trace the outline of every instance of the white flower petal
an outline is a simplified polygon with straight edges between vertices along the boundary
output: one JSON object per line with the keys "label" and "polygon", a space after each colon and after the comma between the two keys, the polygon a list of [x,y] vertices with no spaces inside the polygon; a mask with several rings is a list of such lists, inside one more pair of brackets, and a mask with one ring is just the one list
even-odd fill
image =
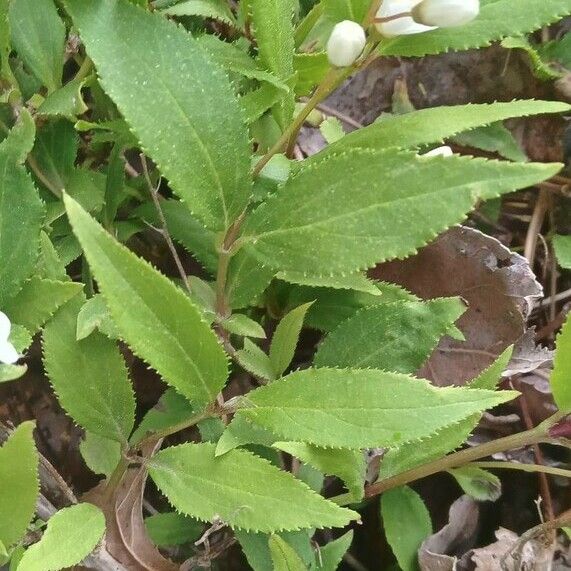
{"label": "white flower petal", "polygon": [[[416,34],[426,32],[436,28],[423,25],[416,22],[410,17],[403,17],[388,22],[376,23],[376,27],[379,32],[386,37]],[[414,7],[423,0],[384,0],[377,14],[377,18],[387,18],[398,14],[410,12]]]}
{"label": "white flower petal", "polygon": [[0,362],[6,364],[13,364],[17,362],[20,356],[13,345],[8,341],[4,341],[6,342],[0,343]]}
{"label": "white flower petal", "polygon": [[352,65],[361,54],[365,46],[366,40],[365,32],[361,25],[348,19],[335,25],[328,41],[327,46],[327,54],[330,63],[337,67],[346,67]]}
{"label": "white flower petal", "polygon": [[417,22],[427,25],[432,25],[440,27],[453,27],[465,25],[473,20],[478,16],[480,8],[480,4],[479,0],[423,0],[414,11],[414,17]]}
{"label": "white flower petal", "polygon": [[6,314],[0,311],[0,343],[7,340],[9,337],[11,329],[11,324],[10,320]]}
{"label": "white flower petal", "polygon": [[430,151],[427,152],[422,155],[424,157],[428,157],[441,156],[448,157],[453,155],[454,154],[452,149],[448,146],[441,146],[436,148],[435,148]]}

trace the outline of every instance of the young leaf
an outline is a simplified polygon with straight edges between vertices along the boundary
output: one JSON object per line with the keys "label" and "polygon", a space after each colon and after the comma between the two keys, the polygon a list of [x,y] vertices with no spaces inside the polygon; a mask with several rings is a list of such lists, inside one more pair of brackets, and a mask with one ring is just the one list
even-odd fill
{"label": "young leaf", "polygon": [[270,267],[264,266],[253,256],[244,249],[238,252],[232,259],[230,263],[227,285],[227,293],[231,307],[235,310],[249,306],[268,286],[277,272]]}
{"label": "young leaf", "polygon": [[316,569],[320,571],[336,571],[341,563],[353,540],[353,531],[351,530],[339,538],[328,543],[327,545],[320,547],[317,556],[317,565]]}
{"label": "young leaf", "polygon": [[0,383],[7,382],[18,379],[24,375],[27,371],[27,365],[18,365],[0,364]]}
{"label": "young leaf", "polygon": [[217,444],[215,455],[220,456],[233,449],[248,444],[262,445],[270,448],[279,438],[268,430],[261,427],[248,421],[241,416],[235,415],[231,422],[227,426]]}
{"label": "young leaf", "polygon": [[254,375],[266,380],[273,380],[275,376],[274,370],[271,362],[267,354],[250,340],[244,339],[244,348],[237,351],[236,356],[241,366],[247,371]]}
{"label": "young leaf", "polygon": [[447,470],[455,479],[464,492],[477,501],[496,501],[501,495],[501,482],[499,478],[493,474],[478,467],[464,466],[459,468]]}
{"label": "young leaf", "polygon": [[[67,0],[66,6],[97,69],[103,86],[140,139],[143,148],[157,164],[174,189],[207,227],[217,230],[227,228],[246,206],[251,192],[250,172],[250,147],[239,104],[225,74],[206,56],[205,52],[183,28],[160,16],[148,13],[124,0],[104,0],[95,4],[89,0]],[[157,101],[161,101],[161,113],[157,113]],[[165,54],[176,54],[176,58],[165,58]]]}
{"label": "young leaf", "polygon": [[36,276],[57,281],[70,281],[70,279],[66,272],[65,267],[58,255],[53,243],[45,232],[41,230],[40,237],[40,248],[39,257],[36,268]]}
{"label": "young leaf", "polygon": [[89,431],[86,431],[84,439],[80,442],[79,449],[84,460],[89,469],[96,474],[103,474],[108,477],[112,474],[121,458],[121,443],[115,440],[111,440]]}
{"label": "young leaf", "polygon": [[495,390],[503,372],[507,367],[513,352],[513,346],[510,346],[486,369],[479,375],[469,383],[470,388],[480,389]]}
{"label": "young leaf", "polygon": [[274,333],[270,347],[269,358],[272,365],[275,377],[280,377],[290,364],[293,358],[305,316],[312,303],[307,303],[294,309],[284,316],[278,325]]}
{"label": "young leaf", "polygon": [[133,433],[130,440],[131,445],[135,446],[145,438],[154,432],[179,424],[192,417],[195,413],[191,404],[186,399],[171,388],[165,391],[156,405],[145,415],[137,428]]}
{"label": "young leaf", "polygon": [[266,84],[253,91],[251,91],[241,96],[240,103],[244,113],[246,124],[252,124],[281,99],[282,93],[274,85]]}
{"label": "young leaf", "polygon": [[[270,551],[269,544],[270,535],[261,533],[247,532],[240,530],[235,530],[235,535],[253,571],[274,571],[273,563]],[[313,530],[301,530],[303,531],[285,532],[278,534],[296,553],[299,558],[309,567],[313,564],[315,560],[311,543],[311,535],[313,535]]]}
{"label": "young leaf", "polygon": [[404,571],[416,571],[418,567],[418,550],[423,541],[432,533],[432,526],[430,516],[426,507],[420,496],[407,485],[384,492],[381,497],[381,514],[386,537],[396,557],[400,567]]}
{"label": "young leaf", "polygon": [[37,111],[39,115],[49,116],[64,117],[74,122],[78,116],[88,111],[88,108],[83,98],[82,90],[86,82],[86,79],[75,79],[70,81],[64,86],[58,89],[49,95],[39,107]]}
{"label": "young leaf", "polygon": [[62,73],[64,60],[65,34],[66,35],[65,27],[52,0],[13,0],[10,4],[9,19],[13,46],[26,65],[47,88],[50,93],[56,90],[61,84]]}
{"label": "young leaf", "polygon": [[571,317],[568,317],[559,334],[556,340],[556,351],[554,361],[554,368],[550,380],[551,387],[556,404],[561,411],[571,411]]}
{"label": "young leaf", "polygon": [[40,328],[58,308],[68,301],[82,290],[82,284],[69,281],[64,282],[45,279],[34,276],[25,282],[16,296],[10,299],[5,306],[5,311],[10,317],[13,322],[26,327],[31,334],[36,333]]}
{"label": "young leaf", "polygon": [[315,366],[347,366],[357,368],[373,368],[404,373],[415,373],[429,356],[442,336],[446,334],[465,310],[464,304],[456,297],[446,299],[436,299],[424,302],[400,302],[377,305],[363,309],[343,323],[328,336],[320,346],[314,360]]}
{"label": "young leaf", "polygon": [[102,333],[113,339],[119,338],[119,334],[113,322],[108,308],[101,294],[97,294],[85,302],[78,313],[76,332],[76,338],[78,341],[84,339],[97,329]]}
{"label": "young leaf", "polygon": [[[279,270],[311,272],[316,275],[354,272],[385,260],[410,255],[444,229],[462,220],[478,198],[490,198],[543,180],[559,171],[560,164],[511,163],[455,156],[427,158],[395,150],[376,151],[352,150],[338,156],[334,155],[313,163],[288,180],[281,188],[246,219],[242,238],[245,252],[257,258],[259,262]],[[309,199],[307,188],[313,189]]]}
{"label": "young leaf", "polygon": [[556,256],[558,263],[562,268],[571,270],[571,236],[556,235],[553,240],[553,244],[555,251]]}
{"label": "young leaf", "polygon": [[55,571],[77,565],[91,553],[101,539],[105,531],[105,518],[100,509],[90,503],[81,503],[60,510],[50,518],[45,531],[40,541],[34,544],[27,549],[18,566],[18,571]]}
{"label": "young leaf", "polygon": [[268,542],[274,571],[307,571],[307,568],[299,556],[293,548],[279,536],[272,534],[270,537]]}
{"label": "young leaf", "polygon": [[0,449],[0,542],[8,549],[23,536],[35,512],[36,502],[39,491],[38,470],[39,459],[33,438],[34,422],[24,422],[14,431],[7,441]]}
{"label": "young leaf", "polygon": [[236,314],[238,313],[232,315],[228,318],[221,322],[221,326],[230,333],[246,337],[260,338],[262,339],[266,337],[266,334],[262,326],[257,322],[243,314]]}
{"label": "young leaf", "polygon": [[197,405],[203,405],[213,401],[225,383],[227,375],[227,362],[225,354],[214,333],[202,318],[200,312],[188,297],[168,279],[113,238],[71,198],[65,195],[64,200],[72,227],[82,246],[115,323],[123,338],[140,357],[144,359],[160,373],[164,380]]}
{"label": "young leaf", "polygon": [[360,516],[356,513],[326,501],[288,473],[281,471],[266,461],[244,450],[233,450],[220,457],[215,457],[215,444],[186,444],[162,450],[149,461],[149,473],[159,488],[178,511],[204,521],[213,521],[217,516],[233,528],[271,533],[276,531],[315,527],[319,528],[344,526]]}
{"label": "young leaf", "polygon": [[159,547],[179,545],[196,541],[200,536],[204,528],[203,524],[191,518],[175,512],[155,514],[145,519],[145,528],[152,542]]}
{"label": "young leaf", "polygon": [[[294,0],[251,0],[251,9],[252,21],[260,59],[268,69],[284,82],[288,81],[293,74],[294,35],[293,20],[295,5]],[[287,93],[282,99],[280,103],[276,108],[276,118],[282,130],[288,125],[292,118],[294,110],[294,102],[293,93]]]}
{"label": "young leaf", "polygon": [[272,446],[287,453],[314,467],[325,474],[338,476],[345,483],[348,490],[356,501],[362,499],[363,495],[366,466],[364,455],[360,450],[320,448],[312,445],[299,442],[275,442]]}
{"label": "young leaf", "polygon": [[80,341],[76,340],[76,326],[78,314],[84,300],[80,295],[60,309],[44,329],[43,338],[44,365],[48,376],[62,406],[80,426],[96,434],[122,443],[126,442],[133,427],[135,410],[135,400],[125,364],[116,344],[101,334],[96,333]]}
{"label": "young leaf", "polygon": [[567,0],[519,0],[515,6],[511,0],[481,0],[481,8],[478,17],[471,22],[461,27],[461,34],[455,28],[443,28],[418,35],[412,42],[406,35],[382,42],[380,50],[383,55],[410,56],[422,56],[456,50],[464,50],[486,46],[507,36],[517,36],[531,32],[557,21],[571,13],[571,7]]}
{"label": "young leaf", "polygon": [[424,437],[488,408],[512,399],[517,393],[505,391],[497,392],[451,387],[437,388],[424,381],[400,374],[374,370],[347,369],[343,370],[324,368],[299,371],[250,392],[244,400],[245,407],[238,410],[237,415],[268,429],[286,440],[305,442],[326,447],[358,448],[400,445],[404,442]]}
{"label": "young leaf", "polygon": [[23,161],[29,150],[29,144],[27,121],[31,119],[28,112],[23,111],[20,122],[13,128],[8,136],[0,145],[0,235],[2,239],[0,243],[0,307],[4,307],[8,300],[19,291],[24,281],[31,274],[37,259],[40,232],[44,214],[44,207],[31,179],[24,167],[16,162]]}
{"label": "young leaf", "polygon": [[364,274],[358,273],[341,276],[314,276],[292,271],[284,271],[277,274],[276,278],[289,283],[313,287],[325,287],[335,289],[344,289],[358,291],[371,294],[379,297],[382,293],[374,282],[368,279]]}
{"label": "young leaf", "polygon": [[161,10],[162,13],[172,16],[198,16],[215,19],[231,25],[235,25],[235,20],[226,0],[184,0]]}
{"label": "young leaf", "polygon": [[522,100],[509,102],[499,102],[491,104],[473,104],[427,108],[400,115],[395,115],[379,120],[368,126],[350,133],[334,144],[328,147],[309,161],[315,161],[320,157],[352,148],[377,149],[395,147],[408,148],[437,143],[463,132],[510,118],[546,113],[561,113],[569,110],[569,106],[564,103],[549,101]]}

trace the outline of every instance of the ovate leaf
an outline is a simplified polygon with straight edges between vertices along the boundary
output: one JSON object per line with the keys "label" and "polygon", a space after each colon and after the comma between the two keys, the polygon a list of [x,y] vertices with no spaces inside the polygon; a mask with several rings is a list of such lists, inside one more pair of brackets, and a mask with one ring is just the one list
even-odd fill
{"label": "ovate leaf", "polygon": [[284,316],[278,325],[274,333],[270,347],[269,357],[276,377],[280,377],[290,364],[293,358],[303,324],[304,316],[312,303],[307,303],[294,309]]}
{"label": "ovate leaf", "polygon": [[34,276],[25,282],[21,290],[5,305],[5,310],[13,322],[26,327],[33,335],[57,309],[82,290],[82,284],[65,281],[55,281]]}
{"label": "ovate leaf", "polygon": [[[246,127],[243,123],[240,107],[226,76],[208,57],[205,52],[183,28],[160,16],[151,14],[123,0],[105,0],[95,3],[90,0],[68,0],[66,4],[90,56],[96,64],[102,85],[117,105],[139,138],[143,148],[157,164],[174,189],[190,208],[207,226],[217,230],[225,228],[242,212],[250,196],[250,149]],[[160,100],[161,112],[157,114],[157,104]]]}
{"label": "ovate leaf", "polygon": [[56,571],[76,565],[91,553],[101,539],[105,531],[105,518],[100,509],[90,503],[81,503],[61,510],[52,516],[48,522],[47,527],[40,541],[29,547],[26,551],[18,566],[18,571]]}
{"label": "ovate leaf", "polygon": [[52,0],[13,0],[10,4],[9,18],[11,31],[12,45],[26,65],[43,84],[48,88],[48,92],[55,91],[61,84],[62,73],[64,60],[65,33],[65,27]]}
{"label": "ovate leaf", "polygon": [[27,422],[20,424],[0,450],[0,542],[8,549],[23,536],[33,516],[39,491],[38,470],[39,457],[35,447],[33,436],[34,422]]}
{"label": "ovate leaf", "polygon": [[423,541],[432,533],[432,526],[429,513],[420,496],[413,490],[407,486],[386,491],[381,497],[381,514],[386,537],[396,557],[400,567],[404,571],[416,571],[418,567],[418,550]]}
{"label": "ovate leaf", "polygon": [[289,454],[314,467],[325,474],[338,476],[345,484],[355,500],[360,500],[363,494],[366,466],[364,454],[359,450],[322,448],[299,442],[275,442],[273,446]]}
{"label": "ovate leaf", "polygon": [[84,439],[80,442],[79,449],[84,460],[89,469],[96,474],[103,474],[108,477],[112,474],[121,458],[121,443],[98,435],[90,431],[86,431]]}
{"label": "ovate leaf", "polygon": [[455,156],[427,158],[395,150],[376,151],[352,150],[338,156],[334,155],[313,163],[288,180],[281,188],[247,218],[243,233],[244,250],[263,264],[280,270],[309,272],[315,275],[353,273],[383,260],[410,255],[444,229],[462,220],[478,198],[490,198],[540,181],[558,172],[560,164],[519,164]]}
{"label": "ovate leaf", "polygon": [[553,240],[553,244],[558,263],[562,268],[567,269],[571,269],[571,236],[556,235]]}
{"label": "ovate leaf", "polygon": [[62,406],[80,426],[96,434],[122,443],[126,442],[133,427],[135,408],[135,400],[125,364],[116,344],[100,333],[95,333],[82,340],[76,340],[76,329],[77,317],[83,301],[82,295],[77,297],[62,307],[44,329],[43,337],[44,365],[48,376]]}
{"label": "ovate leaf", "polygon": [[571,7],[567,0],[519,0],[516,5],[510,0],[482,0],[480,12],[477,18],[459,29],[445,28],[417,35],[412,42],[406,35],[381,43],[381,54],[386,55],[411,56],[422,56],[456,50],[463,50],[486,46],[507,36],[516,36],[531,32],[554,22],[571,13]]}
{"label": "ovate leaf", "polygon": [[249,393],[243,402],[245,407],[238,410],[237,415],[265,428],[287,440],[311,443],[318,446],[358,448],[399,445],[407,441],[427,436],[447,426],[469,417],[477,412],[514,398],[516,393],[507,391],[497,392],[451,387],[437,388],[424,381],[400,374],[374,370],[322,368],[298,371]]}
{"label": "ovate leaf", "polygon": [[271,535],[268,542],[274,571],[307,571],[307,568],[299,556],[293,548],[278,535]]}
{"label": "ovate leaf", "polygon": [[222,456],[215,458],[215,444],[185,444],[163,450],[149,461],[149,473],[159,488],[178,511],[204,521],[213,521],[217,516],[233,528],[256,531],[270,532],[313,527],[337,527],[345,525],[360,516],[350,510],[340,508],[316,494],[290,474],[279,470],[267,461],[241,449],[233,450]]}
{"label": "ovate leaf", "polygon": [[346,366],[358,368],[365,368],[369,367],[404,373],[415,373],[429,356],[442,336],[446,334],[465,310],[464,304],[457,298],[449,299],[437,299],[424,302],[400,302],[377,305],[363,309],[343,323],[328,336],[320,346],[314,361],[316,367],[331,366]]}
{"label": "ovate leaf", "polygon": [[25,110],[20,121],[12,130],[8,136],[0,145],[0,307],[4,306],[9,298],[16,294],[27,277],[31,274],[37,259],[41,226],[44,214],[44,206],[27,171],[19,162],[23,161],[29,150],[29,141],[25,131],[27,131],[27,121],[32,119]]}
{"label": "ovate leaf", "polygon": [[464,466],[456,469],[452,469],[448,471],[454,478],[460,486],[464,492],[477,501],[496,501],[501,495],[501,482],[499,478],[493,474],[480,468],[471,466]]}
{"label": "ovate leaf", "polygon": [[571,317],[568,317],[561,331],[556,340],[556,351],[554,361],[554,368],[550,378],[550,382],[554,398],[557,405],[561,411],[571,411]]}
{"label": "ovate leaf", "polygon": [[73,229],[83,248],[116,326],[124,339],[140,357],[144,359],[160,373],[167,383],[198,405],[204,405],[214,400],[226,381],[227,373],[227,362],[225,354],[214,333],[203,319],[199,310],[185,294],[168,279],[113,238],[72,199],[66,196],[65,203]]}
{"label": "ovate leaf", "polygon": [[105,301],[101,295],[97,294],[85,302],[78,313],[77,321],[76,336],[77,340],[84,339],[97,329],[106,335],[111,338],[116,338],[120,336],[113,322]]}

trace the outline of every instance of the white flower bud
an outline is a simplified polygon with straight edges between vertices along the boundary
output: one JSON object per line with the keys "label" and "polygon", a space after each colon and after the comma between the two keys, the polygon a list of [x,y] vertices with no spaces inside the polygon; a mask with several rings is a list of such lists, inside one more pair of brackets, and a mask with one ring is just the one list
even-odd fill
{"label": "white flower bud", "polygon": [[[411,16],[404,16],[395,19],[383,22],[376,22],[375,25],[380,34],[386,37],[392,37],[402,35],[408,35],[426,32],[435,29],[415,22]],[[423,0],[383,0],[383,1],[375,17],[380,20],[394,17],[400,14],[405,14],[410,13],[413,8]]]}
{"label": "white flower bud", "polygon": [[461,26],[467,24],[478,16],[480,8],[480,4],[479,0],[422,0],[412,11],[413,17],[415,21],[421,24],[435,26],[443,28]]}
{"label": "white flower bud", "polygon": [[333,66],[340,67],[346,67],[352,65],[362,53],[366,43],[366,36],[363,27],[354,21],[346,20],[335,25],[327,43],[327,54],[329,61]]}
{"label": "white flower bud", "polygon": [[426,157],[430,157],[441,156],[448,157],[453,155],[454,154],[450,146],[441,146],[436,148],[435,148],[427,152],[420,156]]}
{"label": "white flower bud", "polygon": [[15,364],[19,358],[19,356],[13,344],[8,340],[11,332],[11,322],[7,315],[0,311],[0,363],[9,364]]}

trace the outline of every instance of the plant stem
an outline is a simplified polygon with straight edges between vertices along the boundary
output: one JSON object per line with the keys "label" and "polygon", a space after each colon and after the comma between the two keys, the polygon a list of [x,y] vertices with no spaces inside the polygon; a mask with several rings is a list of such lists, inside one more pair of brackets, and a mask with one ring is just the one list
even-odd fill
{"label": "plant stem", "polygon": [[129,461],[126,457],[122,456],[115,469],[109,478],[105,486],[105,493],[108,498],[111,498],[114,494],[117,488],[121,484],[122,479],[126,472],[129,465]]}
{"label": "plant stem", "polygon": [[373,22],[381,6],[383,0],[373,0],[365,17],[363,21],[363,26],[366,30],[369,25]]}
{"label": "plant stem", "polygon": [[467,465],[484,469],[501,469],[516,470],[533,473],[541,473],[564,477],[571,478],[571,470],[542,465],[540,464],[528,464],[512,462],[492,461],[486,461],[482,462],[473,462]]}

